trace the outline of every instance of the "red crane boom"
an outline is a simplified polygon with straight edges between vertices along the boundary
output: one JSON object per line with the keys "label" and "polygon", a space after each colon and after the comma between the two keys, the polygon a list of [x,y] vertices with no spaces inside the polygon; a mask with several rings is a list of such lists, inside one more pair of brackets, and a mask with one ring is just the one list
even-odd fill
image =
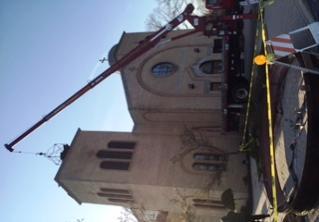
{"label": "red crane boom", "polygon": [[158,31],[148,36],[137,46],[117,61],[107,69],[75,93],[65,101],[54,109],[31,127],[24,132],[10,143],[4,145],[6,149],[12,152],[14,151],[13,146],[17,144],[31,133],[60,112],[75,101],[84,94],[104,80],[106,78],[115,72],[124,67],[143,54],[158,44],[166,35],[169,32],[187,19],[193,26],[194,30],[171,39],[166,39],[169,41],[178,39],[192,34],[201,31],[207,36],[216,35],[218,34],[218,28],[216,24],[218,21],[222,21],[244,19],[253,19],[257,16],[248,14],[246,15],[222,16],[217,19],[211,18],[207,16],[200,17],[191,15],[195,7],[191,4],[188,4],[183,12]]}

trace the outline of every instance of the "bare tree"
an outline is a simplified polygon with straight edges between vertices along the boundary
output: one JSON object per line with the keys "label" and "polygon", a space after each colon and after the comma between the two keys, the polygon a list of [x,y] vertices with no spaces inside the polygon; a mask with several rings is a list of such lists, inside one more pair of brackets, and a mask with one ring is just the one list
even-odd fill
{"label": "bare tree", "polygon": [[137,221],[132,212],[129,208],[123,208],[123,211],[121,211],[121,215],[122,216],[118,217],[119,222],[137,222]]}
{"label": "bare tree", "polygon": [[[146,28],[151,31],[154,31],[159,29],[176,17],[182,12],[186,5],[190,3],[194,4],[197,9],[195,14],[201,14],[205,13],[204,6],[204,0],[157,0],[157,6],[149,16],[146,21]],[[187,29],[191,28],[191,25],[187,22],[185,22],[181,24],[175,29]]]}
{"label": "bare tree", "polygon": [[237,151],[226,152],[222,149],[212,144],[212,143],[207,136],[202,133],[201,131],[192,129],[186,127],[185,126],[184,131],[180,137],[181,139],[182,147],[180,148],[180,152],[173,156],[170,160],[173,164],[179,161],[185,156],[195,150],[202,149],[207,149],[216,154],[218,154],[225,157],[232,155],[242,154],[244,152],[239,150]]}

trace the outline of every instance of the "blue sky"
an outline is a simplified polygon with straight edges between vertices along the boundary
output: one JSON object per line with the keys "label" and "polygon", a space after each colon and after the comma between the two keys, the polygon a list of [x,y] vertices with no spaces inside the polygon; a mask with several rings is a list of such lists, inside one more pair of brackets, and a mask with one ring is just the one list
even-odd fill
{"label": "blue sky", "polygon": [[[112,46],[118,42],[123,31],[130,32],[145,31],[145,18],[152,12],[155,5],[155,0],[122,0],[115,1],[95,0],[59,0],[53,1],[41,0],[0,0],[0,99],[1,105],[0,114],[0,145],[8,143],[83,86],[94,76],[93,71],[98,61]],[[116,221],[121,209],[117,207],[103,206],[88,204],[79,205],[60,188],[53,179],[59,167],[44,158],[35,156],[10,153],[3,148],[0,152],[0,197],[1,220],[8,222],[26,221],[39,222],[72,222],[82,218],[87,222],[109,222]],[[119,74],[115,74],[85,95],[67,109],[40,128],[16,146],[16,150],[20,150],[28,152],[44,152],[56,143],[70,143],[77,129],[94,130],[131,131],[132,123],[128,113]]]}

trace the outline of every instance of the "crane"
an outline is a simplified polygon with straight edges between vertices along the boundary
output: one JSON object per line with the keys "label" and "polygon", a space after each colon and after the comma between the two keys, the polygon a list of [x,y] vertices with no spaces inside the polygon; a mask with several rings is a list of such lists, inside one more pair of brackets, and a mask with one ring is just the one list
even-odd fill
{"label": "crane", "polygon": [[[253,19],[257,16],[252,14],[234,15],[223,15],[218,17],[206,15],[201,17],[192,15],[194,8],[193,4],[188,4],[182,13],[168,23],[163,27],[157,31],[148,36],[133,49],[100,74],[72,95],[66,100],[55,108],[32,126],[25,131],[11,142],[4,145],[8,151],[13,152],[14,150],[14,146],[43,124],[48,121],[78,99],[87,92],[99,84],[109,76],[127,65],[143,54],[157,45],[182,38],[200,31],[206,36],[232,34],[224,31],[219,25],[222,21],[228,21],[246,19]],[[170,39],[166,38],[166,34],[173,30],[173,29],[186,20],[195,28],[192,31]]]}

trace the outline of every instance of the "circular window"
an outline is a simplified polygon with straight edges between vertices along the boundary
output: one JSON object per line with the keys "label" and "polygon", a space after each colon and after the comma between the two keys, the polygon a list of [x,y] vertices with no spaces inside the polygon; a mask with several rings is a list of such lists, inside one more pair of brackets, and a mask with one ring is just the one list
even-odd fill
{"label": "circular window", "polygon": [[161,62],[153,66],[151,70],[152,74],[156,77],[166,77],[173,74],[177,69],[176,65],[172,64],[174,63],[165,62]]}
{"label": "circular window", "polygon": [[221,60],[209,60],[200,64],[199,67],[200,71],[205,74],[212,74],[221,73],[223,70],[223,64]]}

